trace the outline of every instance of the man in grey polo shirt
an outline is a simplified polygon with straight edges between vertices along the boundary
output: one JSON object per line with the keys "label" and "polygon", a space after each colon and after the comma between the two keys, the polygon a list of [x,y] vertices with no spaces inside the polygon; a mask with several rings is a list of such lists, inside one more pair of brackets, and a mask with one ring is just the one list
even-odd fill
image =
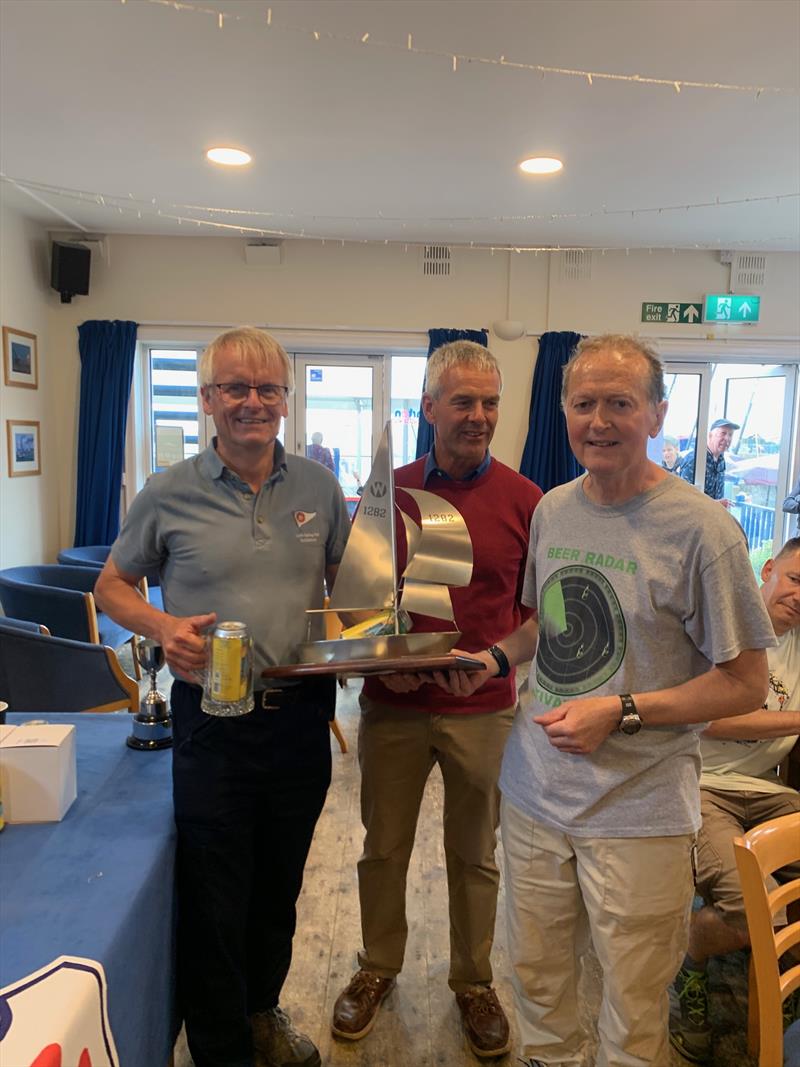
{"label": "man in grey polo shirt", "polygon": [[[308,636],[305,609],[322,607],[325,583],[330,589],[350,530],[346,505],[336,478],[320,464],[286,453],[277,438],[292,383],[291,365],[281,345],[260,330],[242,328],[222,334],[205,350],[199,369],[203,410],[214,419],[217,435],[207,450],[152,477],[133,503],[96,588],[98,601],[113,618],[160,643],[175,677],[171,696],[174,722],[173,782],[178,844],[179,931],[178,940],[179,991],[194,1067],[318,1067],[321,1058],[311,1041],[294,1029],[278,1003],[291,960],[295,913],[306,857],[330,780],[330,746],[327,719],[334,702],[333,679],[256,693],[256,710],[241,718],[215,718],[202,713],[197,679],[206,662],[206,632],[217,620],[245,621],[254,639],[257,686],[263,667],[289,661],[294,647]],[[154,566],[159,568],[165,611],[148,605],[135,590],[137,580]]]}

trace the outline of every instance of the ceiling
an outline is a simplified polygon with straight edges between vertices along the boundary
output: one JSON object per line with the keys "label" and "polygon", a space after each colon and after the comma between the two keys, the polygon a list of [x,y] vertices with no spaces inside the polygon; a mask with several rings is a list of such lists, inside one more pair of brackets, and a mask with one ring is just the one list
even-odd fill
{"label": "ceiling", "polygon": [[[52,229],[145,234],[226,234],[510,247],[800,249],[800,4],[795,0],[200,0],[0,0],[0,195]],[[205,149],[219,143],[244,146],[255,158],[242,170],[215,167],[204,159]],[[561,175],[525,178],[516,164],[531,154],[557,155],[565,162]],[[710,88],[712,82],[751,88]]]}

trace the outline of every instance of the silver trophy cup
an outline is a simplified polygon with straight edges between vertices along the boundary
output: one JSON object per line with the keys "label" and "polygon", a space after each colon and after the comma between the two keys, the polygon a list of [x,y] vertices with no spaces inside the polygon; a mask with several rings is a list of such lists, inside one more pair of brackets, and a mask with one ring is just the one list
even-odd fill
{"label": "silver trophy cup", "polygon": [[141,700],[139,712],[134,716],[132,733],[127,739],[127,746],[142,750],[159,749],[172,746],[172,721],[168,708],[166,697],[157,688],[157,673],[164,666],[165,658],[162,647],[156,642],[150,639],[137,642],[135,655],[143,671],[150,675],[150,689]]}

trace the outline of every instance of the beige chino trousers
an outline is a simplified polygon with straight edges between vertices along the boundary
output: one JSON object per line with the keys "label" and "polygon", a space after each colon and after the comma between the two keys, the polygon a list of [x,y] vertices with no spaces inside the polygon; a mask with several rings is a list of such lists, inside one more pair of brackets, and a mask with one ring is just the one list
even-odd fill
{"label": "beige chino trousers", "polygon": [[587,1036],[580,1030],[577,990],[581,960],[592,940],[603,974],[603,994],[597,1022],[599,1045],[591,1067],[667,1067],[670,1061],[668,1038],[668,989],[682,962],[688,942],[689,919],[694,893],[691,858],[694,835],[645,838],[583,838],[566,835],[534,820],[503,799],[501,818],[509,950],[521,1057],[531,1057],[550,1067],[582,1067],[585,1063]]}
{"label": "beige chino trousers", "polygon": [[513,721],[514,709],[475,715],[435,715],[422,710],[379,704],[362,695],[358,750],[361,773],[361,813],[365,832],[364,851],[358,863],[363,949],[358,958],[360,967],[393,978],[402,968],[408,929],[405,906],[407,873],[425,784],[435,764],[439,764],[444,784],[443,832],[449,896],[450,946],[449,987],[459,993],[471,985],[492,982],[490,956],[494,932],[499,875],[495,861],[496,835],[499,818],[499,794],[497,783],[503,749]]}

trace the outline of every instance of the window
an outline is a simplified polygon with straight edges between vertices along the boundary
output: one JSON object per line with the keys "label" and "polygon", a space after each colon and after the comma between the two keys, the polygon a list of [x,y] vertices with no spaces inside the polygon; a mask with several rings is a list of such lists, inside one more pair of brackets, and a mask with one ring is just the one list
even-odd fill
{"label": "window", "polygon": [[150,471],[158,471],[173,463],[198,453],[200,446],[201,411],[198,404],[198,388],[197,365],[201,350],[157,348],[148,348],[150,431]]}
{"label": "window", "polygon": [[[706,460],[712,455],[697,441],[706,442],[710,426],[718,419],[729,419],[738,426],[727,449],[722,452],[725,467],[722,500],[743,528],[748,540],[751,562],[758,576],[764,562],[789,534],[789,516],[782,514],[781,505],[790,488],[792,442],[796,435],[797,367],[793,363],[746,362],[742,359],[703,362],[698,359],[688,362],[665,363],[665,382],[669,406],[663,432],[664,460],[671,469],[686,467],[685,458],[692,452],[695,456],[693,484],[702,492],[705,486]],[[677,448],[680,457],[675,465],[671,448]]]}

